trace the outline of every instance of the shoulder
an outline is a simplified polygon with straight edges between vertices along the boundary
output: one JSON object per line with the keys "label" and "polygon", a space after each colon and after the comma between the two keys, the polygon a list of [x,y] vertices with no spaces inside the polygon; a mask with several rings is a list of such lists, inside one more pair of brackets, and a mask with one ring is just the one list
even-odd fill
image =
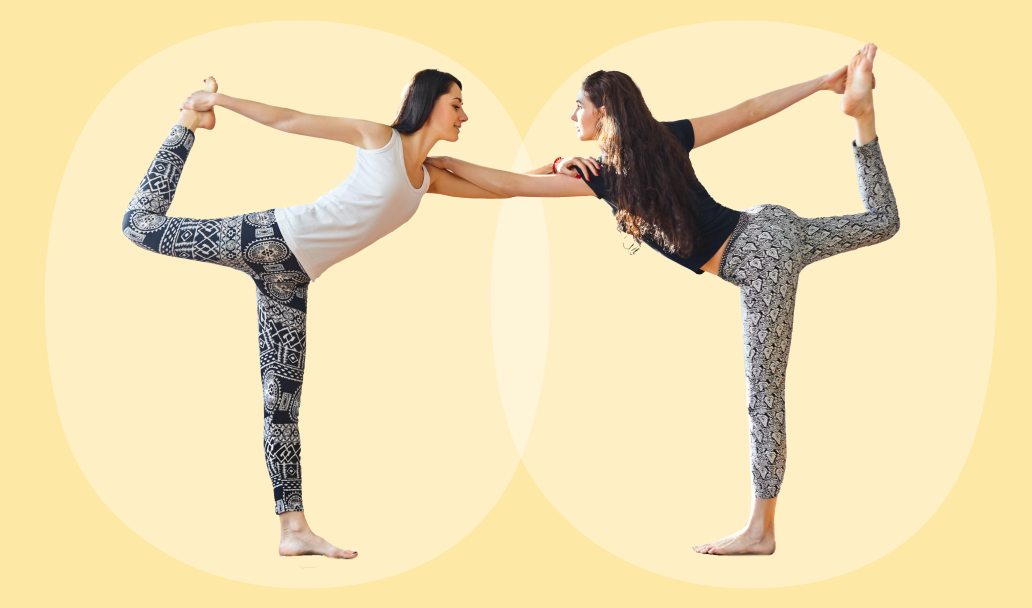
{"label": "shoulder", "polygon": [[694,129],[690,119],[683,119],[675,121],[663,122],[662,124],[679,139],[688,152],[694,147],[695,138]]}
{"label": "shoulder", "polygon": [[361,149],[368,151],[376,151],[386,148],[394,139],[395,129],[389,126],[383,124],[370,121],[358,120],[356,127],[361,135],[362,139],[361,145],[357,146]]}
{"label": "shoulder", "polygon": [[604,199],[608,197],[609,193],[607,185],[608,181],[607,177],[610,172],[610,167],[605,162],[603,156],[596,159],[601,167],[599,175],[595,176],[586,176],[579,167],[574,167],[576,171],[580,174],[583,181],[592,191],[597,198]]}
{"label": "shoulder", "polygon": [[450,178],[455,178],[454,174],[450,173],[449,171],[424,163],[423,168],[428,172],[429,178],[429,183],[432,185],[441,180],[447,181]]}

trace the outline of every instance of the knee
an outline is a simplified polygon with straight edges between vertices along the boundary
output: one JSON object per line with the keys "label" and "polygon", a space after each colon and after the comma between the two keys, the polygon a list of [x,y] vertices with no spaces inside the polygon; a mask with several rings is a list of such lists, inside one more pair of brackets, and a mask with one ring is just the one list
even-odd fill
{"label": "knee", "polygon": [[886,228],[884,240],[888,240],[897,234],[900,228],[900,221],[899,217],[897,213],[894,213],[890,216],[887,228]]}
{"label": "knee", "polygon": [[888,240],[898,233],[900,226],[900,220],[898,215],[893,208],[890,212],[884,212],[879,214],[878,220],[874,227],[875,235],[875,239],[871,242],[876,243],[884,242]]}
{"label": "knee", "polygon": [[129,241],[138,246],[145,248],[143,244],[146,235],[135,227],[133,220],[135,215],[143,212],[136,210],[129,210],[124,214],[122,224],[122,233]]}

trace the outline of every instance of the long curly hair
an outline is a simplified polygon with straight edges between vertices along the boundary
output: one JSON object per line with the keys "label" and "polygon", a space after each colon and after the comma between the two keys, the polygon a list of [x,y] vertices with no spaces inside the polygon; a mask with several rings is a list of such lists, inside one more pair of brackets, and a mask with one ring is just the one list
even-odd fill
{"label": "long curly hair", "polygon": [[673,134],[653,116],[645,102],[639,88],[629,76],[621,72],[600,70],[589,75],[582,83],[583,92],[596,107],[605,107],[596,124],[597,138],[609,169],[607,179],[610,195],[617,207],[616,217],[619,230],[632,236],[637,243],[648,237],[669,252],[686,257],[703,244],[696,222],[696,197],[692,187],[698,181],[688,155]]}

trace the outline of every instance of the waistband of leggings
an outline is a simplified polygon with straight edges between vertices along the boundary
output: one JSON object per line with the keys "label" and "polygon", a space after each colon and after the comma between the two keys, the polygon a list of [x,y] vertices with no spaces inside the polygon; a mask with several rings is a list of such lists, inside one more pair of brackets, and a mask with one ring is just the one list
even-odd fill
{"label": "waistband of leggings", "polygon": [[741,212],[740,216],[735,228],[730,236],[724,249],[718,269],[717,276],[725,280],[729,280],[724,275],[727,261],[737,239],[750,221],[751,215],[747,213]]}

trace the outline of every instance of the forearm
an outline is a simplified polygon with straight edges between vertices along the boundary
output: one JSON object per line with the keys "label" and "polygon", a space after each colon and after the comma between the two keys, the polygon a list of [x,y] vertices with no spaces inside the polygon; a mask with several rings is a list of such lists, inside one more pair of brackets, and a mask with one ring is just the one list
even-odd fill
{"label": "forearm", "polygon": [[[447,168],[456,175],[484,189],[507,197],[518,196],[518,179],[522,174],[516,174],[509,172],[485,167],[457,159],[450,159]],[[537,174],[538,169],[528,173],[529,175]],[[549,164],[547,173],[551,174],[551,168]]]}
{"label": "forearm", "polygon": [[285,131],[292,118],[299,113],[294,110],[273,106],[253,101],[228,96],[220,93],[215,93],[215,105],[223,107],[262,124],[274,128]]}
{"label": "forearm", "polygon": [[738,106],[749,118],[749,125],[772,116],[818,91],[826,89],[824,77],[818,78],[774,91],[748,100]]}
{"label": "forearm", "polygon": [[522,174],[527,175],[547,175],[553,173],[552,169],[553,165],[552,164],[548,164],[541,167],[527,171]]}

